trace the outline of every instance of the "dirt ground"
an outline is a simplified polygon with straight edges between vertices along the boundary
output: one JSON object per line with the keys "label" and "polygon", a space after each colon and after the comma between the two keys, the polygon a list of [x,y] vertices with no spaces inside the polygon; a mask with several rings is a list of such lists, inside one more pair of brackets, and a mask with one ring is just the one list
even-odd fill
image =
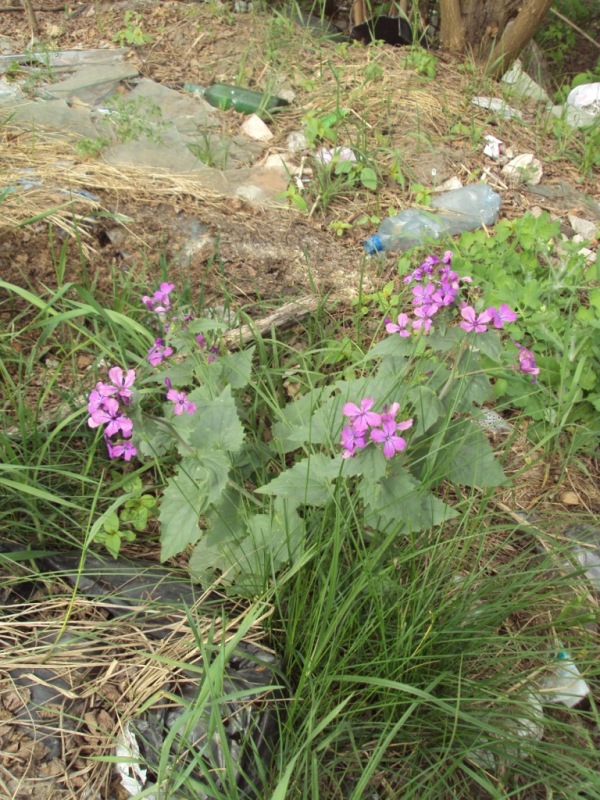
{"label": "dirt ground", "polygon": [[[139,174],[102,175],[102,158],[81,158],[69,139],[58,140],[42,131],[15,131],[8,122],[0,128],[0,171],[10,176],[15,170],[43,168],[43,189],[24,192],[0,236],[0,273],[3,278],[37,291],[56,286],[59,254],[64,247],[61,279],[90,282],[101,296],[128,279],[151,284],[159,277],[160,264],[169,263],[169,279],[189,278],[194,293],[213,303],[226,291],[234,303],[247,307],[258,301],[275,301],[314,291],[347,299],[355,295],[361,281],[368,290],[386,275],[373,275],[373,262],[365,261],[361,243],[375,227],[363,217],[406,207],[415,199],[389,176],[389,147],[381,159],[382,183],[376,195],[364,190],[335,197],[327,208],[308,216],[290,208],[254,207],[243,200],[208,196],[188,185]],[[174,2],[95,2],[37,14],[43,39],[54,49],[114,47],[125,27],[124,14],[134,8],[150,43],[131,49],[128,58],[144,76],[179,90],[185,82],[207,86],[216,81],[260,86],[274,69],[265,62],[264,43],[276,50],[277,77],[294,90],[297,99],[270,125],[275,136],[263,156],[286,151],[286,136],[299,128],[306,112],[334,109],[341,89],[340,106],[351,105],[352,113],[370,133],[364,146],[376,152],[382,136],[396,149],[406,181],[430,185],[433,168],[438,182],[455,174],[468,183],[488,169],[488,178],[503,194],[502,215],[515,216],[541,201],[539,197],[505,187],[495,167],[472,145],[467,128],[474,123],[506,140],[518,151],[546,155],[544,182],[567,180],[577,186],[580,177],[568,159],[556,157],[535,132],[536,108],[524,109],[526,125],[494,119],[482,111],[475,114],[468,98],[477,88],[467,68],[440,55],[437,81],[427,81],[402,66],[401,48],[368,48],[321,42],[300,26],[280,23],[274,15],[232,14],[228,7],[208,8],[205,4]],[[54,251],[49,245],[47,219],[11,232],[10,227],[65,201],[61,191],[74,189],[70,172],[78,170],[77,188],[95,193],[99,201],[81,212],[76,226],[71,206],[54,238]],[[25,15],[13,10],[0,18],[0,42],[4,51],[24,51],[31,43]],[[234,111],[223,116],[234,133],[243,119]],[[592,195],[599,189],[591,178],[576,187]],[[544,207],[563,215],[578,210],[541,202]],[[352,226],[340,237],[331,229],[338,221]],[[361,86],[370,69],[375,77],[372,92]],[[307,196],[310,208],[314,195],[309,184]],[[2,210],[9,213],[10,195]],[[334,65],[326,71],[324,60]]]}

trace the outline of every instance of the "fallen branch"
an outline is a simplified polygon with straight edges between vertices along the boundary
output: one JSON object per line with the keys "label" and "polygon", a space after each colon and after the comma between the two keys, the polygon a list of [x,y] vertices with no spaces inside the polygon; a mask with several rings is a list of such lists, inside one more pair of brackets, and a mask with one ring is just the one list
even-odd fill
{"label": "fallen branch", "polygon": [[250,341],[258,334],[268,333],[273,328],[285,328],[317,309],[319,302],[317,297],[310,295],[285,304],[271,314],[229,331],[223,337],[223,343],[230,347],[238,347]]}

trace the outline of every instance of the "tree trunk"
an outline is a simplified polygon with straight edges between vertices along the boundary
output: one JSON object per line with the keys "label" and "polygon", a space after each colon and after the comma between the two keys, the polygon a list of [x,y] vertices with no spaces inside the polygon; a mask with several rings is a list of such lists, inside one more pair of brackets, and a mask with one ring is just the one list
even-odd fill
{"label": "tree trunk", "polygon": [[489,66],[487,73],[493,77],[500,77],[529,42],[532,38],[551,6],[553,0],[525,0],[518,14],[514,20],[504,31],[500,40],[493,49],[489,58]]}
{"label": "tree trunk", "polygon": [[490,62],[490,70],[494,75],[501,74],[531,38],[551,6],[552,0],[440,0],[441,27],[440,32],[441,44],[444,49],[454,52],[470,51],[477,60]]}
{"label": "tree trunk", "polygon": [[463,52],[465,43],[465,26],[462,17],[460,4],[460,0],[440,0],[440,40],[443,48],[451,52]]}

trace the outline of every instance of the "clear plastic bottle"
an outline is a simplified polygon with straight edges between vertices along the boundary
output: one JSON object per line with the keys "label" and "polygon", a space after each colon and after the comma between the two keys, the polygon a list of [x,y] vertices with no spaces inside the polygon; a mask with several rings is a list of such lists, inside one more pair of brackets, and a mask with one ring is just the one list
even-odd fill
{"label": "clear plastic bottle", "polygon": [[384,220],[376,233],[363,243],[367,254],[373,254],[382,250],[393,251],[404,251],[425,243],[427,239],[438,239],[445,235],[453,235],[468,230],[473,230],[484,225],[492,225],[496,222],[500,208],[501,197],[486,184],[478,183],[447,192],[433,198],[431,206],[436,212],[415,208],[408,209]]}
{"label": "clear plastic bottle", "polygon": [[579,670],[572,660],[568,651],[560,650],[556,655],[556,668],[553,674],[541,684],[542,696],[546,702],[559,703],[571,708],[579,704],[590,693],[590,687],[583,679]]}

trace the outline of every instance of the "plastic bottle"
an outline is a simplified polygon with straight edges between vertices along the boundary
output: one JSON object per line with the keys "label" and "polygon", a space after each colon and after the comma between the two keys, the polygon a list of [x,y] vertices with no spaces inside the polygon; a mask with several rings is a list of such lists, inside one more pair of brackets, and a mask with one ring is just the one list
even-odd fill
{"label": "plastic bottle", "polygon": [[486,184],[478,183],[447,192],[433,198],[431,205],[435,212],[414,208],[408,209],[384,220],[376,233],[363,243],[367,254],[373,254],[382,250],[393,251],[404,251],[416,246],[424,244],[427,239],[438,239],[445,235],[453,235],[468,230],[473,230],[484,225],[493,225],[497,219],[502,198]]}
{"label": "plastic bottle", "polygon": [[204,90],[203,95],[204,99],[211,105],[222,110],[233,108],[237,111],[246,114],[250,114],[265,110],[273,110],[289,104],[287,100],[276,96],[270,96],[242,87],[216,83]]}
{"label": "plastic bottle", "polygon": [[581,677],[580,671],[573,662],[567,650],[560,650],[556,655],[556,669],[553,675],[546,679],[541,686],[543,698],[548,702],[559,703],[571,708],[579,704],[590,692],[589,686]]}

